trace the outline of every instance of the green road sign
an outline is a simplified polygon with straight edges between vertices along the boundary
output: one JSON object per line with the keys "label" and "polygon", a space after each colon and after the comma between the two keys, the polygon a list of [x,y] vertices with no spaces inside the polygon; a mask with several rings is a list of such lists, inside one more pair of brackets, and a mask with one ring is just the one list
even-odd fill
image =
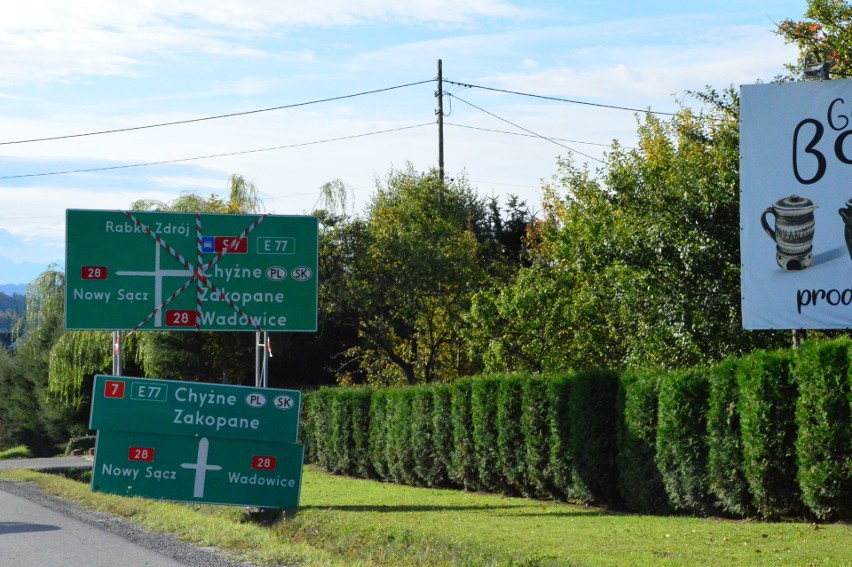
{"label": "green road sign", "polygon": [[235,439],[285,443],[295,443],[297,439],[301,397],[300,391],[290,390],[114,376],[96,375],[94,380],[89,429]]}
{"label": "green road sign", "polygon": [[234,215],[93,210],[67,210],[66,215],[66,328],[85,330],[176,330],[315,331],[317,327],[318,221],[312,216]]}
{"label": "green road sign", "polygon": [[181,436],[105,430],[98,433],[91,487],[93,491],[183,502],[277,508],[295,508],[299,505],[304,449],[302,445],[200,437]]}

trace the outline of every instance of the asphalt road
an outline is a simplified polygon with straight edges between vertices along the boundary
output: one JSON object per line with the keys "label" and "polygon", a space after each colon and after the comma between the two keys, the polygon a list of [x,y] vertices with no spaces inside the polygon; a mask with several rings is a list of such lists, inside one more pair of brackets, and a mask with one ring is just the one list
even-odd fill
{"label": "asphalt road", "polygon": [[0,567],[22,567],[52,565],[67,567],[133,567],[137,566],[170,567],[179,566],[228,567],[247,566],[231,562],[210,550],[198,548],[182,543],[171,537],[153,534],[135,525],[111,515],[86,509],[74,503],[50,496],[33,484],[0,480]]}

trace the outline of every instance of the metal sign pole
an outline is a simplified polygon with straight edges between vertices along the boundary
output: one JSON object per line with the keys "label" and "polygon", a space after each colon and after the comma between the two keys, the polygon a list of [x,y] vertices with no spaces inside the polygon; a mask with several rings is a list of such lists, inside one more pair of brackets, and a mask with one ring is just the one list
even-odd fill
{"label": "metal sign pole", "polygon": [[261,333],[256,331],[255,348],[255,360],[256,364],[255,375],[255,387],[263,387],[262,378],[262,370],[261,349],[266,347],[261,342]]}
{"label": "metal sign pole", "polygon": [[122,356],[121,331],[112,331],[113,356],[112,373],[115,376],[122,376]]}
{"label": "metal sign pole", "polygon": [[269,336],[268,332],[263,332],[263,351],[264,355],[263,360],[263,387],[268,389],[269,385],[269,359],[271,356],[271,346],[269,342]]}

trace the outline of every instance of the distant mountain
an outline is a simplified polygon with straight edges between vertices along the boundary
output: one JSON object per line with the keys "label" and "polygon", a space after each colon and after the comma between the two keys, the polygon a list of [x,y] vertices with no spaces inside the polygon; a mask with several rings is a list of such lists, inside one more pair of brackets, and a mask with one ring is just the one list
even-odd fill
{"label": "distant mountain", "polygon": [[0,284],[0,293],[4,293],[9,296],[17,294],[22,295],[26,295],[27,284]]}

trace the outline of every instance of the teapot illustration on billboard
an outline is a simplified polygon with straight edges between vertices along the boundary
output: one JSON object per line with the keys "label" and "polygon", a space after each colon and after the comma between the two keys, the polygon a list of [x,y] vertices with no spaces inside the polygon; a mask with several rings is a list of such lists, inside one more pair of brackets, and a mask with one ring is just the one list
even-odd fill
{"label": "teapot illustration on billboard", "polygon": [[[764,210],[761,216],[761,223],[764,230],[776,244],[776,261],[781,268],[786,271],[798,271],[806,269],[813,261],[813,242],[815,227],[814,209],[819,208],[809,199],[796,195],[792,195],[777,201],[771,206]],[[775,218],[775,225],[774,230],[768,225],[767,218],[771,213]],[[846,219],[847,244],[850,240],[850,221]],[[852,215],[852,206],[846,211],[846,215]],[[842,209],[841,216],[847,219]]]}

